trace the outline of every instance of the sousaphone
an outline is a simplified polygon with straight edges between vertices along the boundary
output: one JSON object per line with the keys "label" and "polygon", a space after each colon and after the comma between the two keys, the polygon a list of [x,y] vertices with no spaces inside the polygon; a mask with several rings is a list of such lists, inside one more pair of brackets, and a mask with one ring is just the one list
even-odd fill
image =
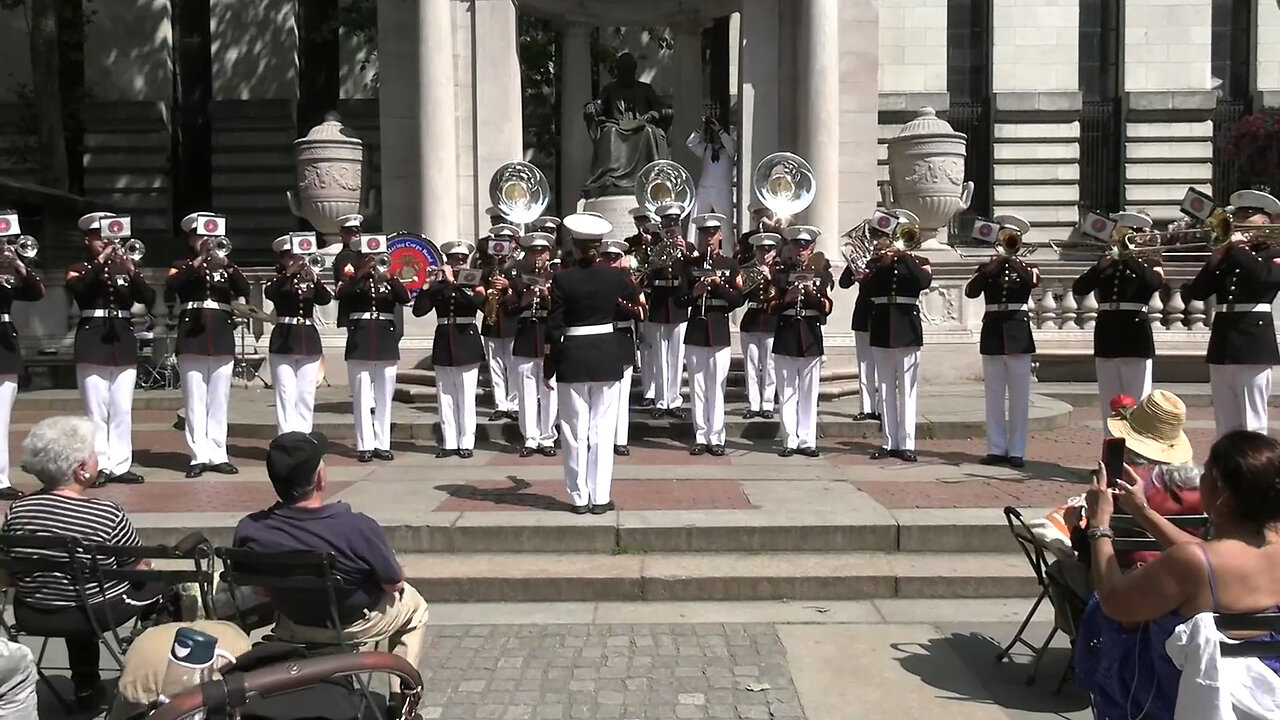
{"label": "sousaphone", "polygon": [[792,217],[806,209],[813,201],[816,191],[815,175],[809,163],[799,156],[788,152],[777,152],[766,157],[757,166],[753,174],[752,186],[758,200],[779,219]]}
{"label": "sousaphone", "polygon": [[669,160],[657,160],[645,166],[638,175],[635,187],[635,199],[638,206],[646,209],[650,217],[658,218],[657,210],[660,206],[672,203],[682,204],[686,216],[692,210],[696,193],[694,180],[687,170],[677,163]]}
{"label": "sousaphone", "polygon": [[514,223],[527,224],[542,216],[550,201],[549,183],[543,173],[536,167],[528,162],[512,161],[500,166],[491,178],[489,189],[490,201],[506,219]]}

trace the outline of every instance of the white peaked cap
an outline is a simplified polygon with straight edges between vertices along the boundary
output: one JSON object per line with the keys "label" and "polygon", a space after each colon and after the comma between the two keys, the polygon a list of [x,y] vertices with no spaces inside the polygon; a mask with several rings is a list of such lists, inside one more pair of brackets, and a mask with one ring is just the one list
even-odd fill
{"label": "white peaked cap", "polygon": [[272,243],[272,250],[277,253],[287,251],[292,247],[291,238],[289,234],[278,236]]}
{"label": "white peaked cap", "polygon": [[91,230],[96,230],[100,229],[100,218],[113,215],[113,213],[107,212],[93,212],[80,217],[78,221],[78,226],[81,231],[87,232]]}
{"label": "white peaked cap", "polygon": [[508,224],[499,224],[490,228],[489,233],[492,236],[497,237],[501,236],[514,237],[518,236],[520,233],[519,229],[512,225]]}
{"label": "white peaked cap", "polygon": [[655,210],[658,216],[662,217],[675,216],[683,216],[686,211],[684,204],[672,202],[658,206]]}
{"label": "white peaked cap", "polygon": [[816,241],[822,234],[821,230],[817,227],[804,225],[799,225],[786,228],[783,233],[787,240],[792,241],[801,240],[811,242]]}
{"label": "white peaked cap", "polygon": [[1271,215],[1280,214],[1280,200],[1265,192],[1254,190],[1241,190],[1232,194],[1229,199],[1229,204],[1235,208],[1254,208]]}
{"label": "white peaked cap", "polygon": [[888,211],[897,216],[900,222],[905,222],[919,225],[920,221],[917,215],[908,210],[902,209],[895,209]]}
{"label": "white peaked cap", "polygon": [[992,220],[1002,227],[1008,227],[1017,230],[1020,234],[1025,235],[1031,230],[1031,224],[1021,217],[1016,215],[1007,214],[997,215]]}
{"label": "white peaked cap", "polygon": [[782,238],[779,234],[771,232],[764,232],[752,236],[750,240],[753,246],[759,247],[766,246],[777,246]]}
{"label": "white peaked cap", "polygon": [[520,241],[520,245],[527,249],[541,247],[552,248],[554,238],[549,233],[541,232],[530,232],[523,236]]}
{"label": "white peaked cap", "polygon": [[359,214],[347,214],[336,219],[337,225],[341,228],[358,228],[362,226],[364,219],[363,215]]}
{"label": "white peaked cap", "polygon": [[599,252],[604,253],[615,253],[621,255],[626,255],[630,248],[628,244],[625,240],[606,240],[602,241]]}
{"label": "white peaked cap", "polygon": [[202,211],[192,213],[186,216],[181,220],[180,225],[183,231],[191,232],[194,228],[198,218],[203,215],[212,215],[213,213]]}
{"label": "white peaked cap", "polygon": [[536,219],[532,224],[533,227],[544,228],[550,226],[555,227],[559,227],[561,221],[559,218],[552,216],[543,216]]}
{"label": "white peaked cap", "polygon": [[446,255],[463,254],[470,256],[474,252],[475,248],[473,244],[465,240],[454,240],[442,244],[441,249],[442,254]]}
{"label": "white peaked cap", "polygon": [[728,222],[727,217],[721,214],[715,213],[707,213],[693,217],[692,222],[695,227],[702,229],[723,227]]}
{"label": "white peaked cap", "polygon": [[1141,213],[1123,211],[1112,214],[1111,219],[1121,226],[1136,229],[1150,229],[1153,225],[1153,221],[1148,215]]}

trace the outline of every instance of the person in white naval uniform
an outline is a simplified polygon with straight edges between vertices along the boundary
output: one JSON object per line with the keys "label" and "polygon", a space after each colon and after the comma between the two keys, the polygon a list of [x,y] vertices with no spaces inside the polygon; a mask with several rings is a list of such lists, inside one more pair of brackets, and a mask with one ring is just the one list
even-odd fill
{"label": "person in white naval uniform", "polygon": [[[701,164],[693,210],[694,215],[716,213],[731,218],[735,216],[732,199],[736,151],[736,143],[731,135],[723,130],[714,118],[707,117],[701,128],[690,134],[687,144],[691,151],[700,158]],[[726,219],[725,238],[736,238],[732,222]]]}

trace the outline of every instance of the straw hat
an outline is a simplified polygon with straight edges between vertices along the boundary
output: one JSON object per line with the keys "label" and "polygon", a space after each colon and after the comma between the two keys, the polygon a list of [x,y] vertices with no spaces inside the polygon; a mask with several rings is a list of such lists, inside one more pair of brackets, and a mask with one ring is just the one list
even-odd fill
{"label": "straw hat", "polygon": [[1190,462],[1193,456],[1192,447],[1183,429],[1186,419],[1186,406],[1180,398],[1171,392],[1156,389],[1131,408],[1121,408],[1106,421],[1112,435],[1125,438],[1127,449],[1155,462],[1169,464],[1182,464]]}

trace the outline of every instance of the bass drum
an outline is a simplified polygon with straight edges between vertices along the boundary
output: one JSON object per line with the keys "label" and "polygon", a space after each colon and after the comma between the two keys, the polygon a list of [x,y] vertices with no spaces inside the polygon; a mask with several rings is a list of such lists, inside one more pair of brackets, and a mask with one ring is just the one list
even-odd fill
{"label": "bass drum", "polygon": [[387,252],[389,259],[389,274],[399,279],[409,292],[411,297],[415,297],[426,283],[430,272],[443,264],[443,256],[436,244],[424,235],[406,231],[400,231],[387,235]]}

